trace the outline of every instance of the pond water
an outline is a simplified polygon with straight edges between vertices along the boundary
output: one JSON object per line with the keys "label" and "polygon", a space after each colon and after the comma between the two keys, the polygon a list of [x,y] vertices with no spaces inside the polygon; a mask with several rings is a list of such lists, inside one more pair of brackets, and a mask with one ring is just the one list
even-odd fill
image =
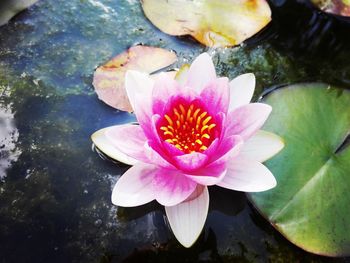
{"label": "pond water", "polygon": [[139,43],[175,50],[179,57],[178,66],[206,50],[212,54],[219,74],[232,78],[244,72],[255,72],[257,79],[256,100],[264,90],[283,84],[307,81],[320,81],[337,84],[346,87],[350,85],[350,41],[349,37],[350,23],[341,19],[320,13],[303,1],[271,1],[273,9],[273,22],[265,30],[236,48],[209,50],[189,38],[176,38],[164,34],[151,25],[143,15],[139,2],[135,0],[73,0],[69,1],[43,0],[17,16],[8,24],[0,28],[0,256],[0,262],[222,262],[350,262],[349,258],[333,259],[310,254],[291,244],[258,214],[242,193],[211,187],[210,192],[211,204],[206,226],[197,243],[190,249],[183,248],[172,235],[165,220],[163,208],[155,202],[141,207],[125,209],[113,206],[110,201],[111,189],[119,177],[129,167],[103,158],[93,149],[90,135],[98,129],[115,124],[136,121],[133,115],[113,109],[98,100],[91,83],[94,69],[125,49]]}

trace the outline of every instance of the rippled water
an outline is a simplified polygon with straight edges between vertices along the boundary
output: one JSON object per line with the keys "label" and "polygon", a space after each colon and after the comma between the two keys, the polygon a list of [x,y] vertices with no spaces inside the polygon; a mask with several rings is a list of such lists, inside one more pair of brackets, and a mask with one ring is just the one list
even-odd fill
{"label": "rippled water", "polygon": [[[91,147],[90,135],[96,130],[114,124],[135,121],[134,116],[108,107],[98,100],[91,84],[94,69],[131,45],[141,43],[175,50],[180,58],[177,67],[207,49],[188,38],[175,38],[161,33],[144,18],[138,1],[98,0],[75,0],[67,1],[43,0],[16,17],[7,25],[0,28],[0,250],[0,262],[119,262],[123,260],[127,262],[267,262],[346,262],[350,259],[328,259],[307,253],[288,242],[253,209],[243,193],[229,191],[213,187],[210,191],[211,201],[210,211],[205,229],[196,245],[189,249],[182,248],[170,232],[164,217],[164,209],[155,203],[140,207],[124,209],[112,206],[110,201],[111,189],[118,178],[128,167],[101,158]],[[300,1],[274,1],[273,24],[241,46],[230,49],[210,50],[220,74],[232,77],[245,72],[255,72],[258,83],[255,99],[266,89],[275,85],[312,80],[334,83],[347,87],[350,83],[350,55],[348,34],[350,27],[347,22],[318,12]]]}

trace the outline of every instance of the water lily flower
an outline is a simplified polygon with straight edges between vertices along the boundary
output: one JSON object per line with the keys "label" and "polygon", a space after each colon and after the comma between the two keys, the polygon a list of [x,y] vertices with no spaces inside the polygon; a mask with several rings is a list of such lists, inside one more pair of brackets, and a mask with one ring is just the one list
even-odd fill
{"label": "water lily flower", "polygon": [[118,206],[129,207],[138,206],[155,200],[164,206],[170,226],[175,236],[183,246],[190,247],[199,236],[204,226],[208,211],[209,197],[207,186],[214,185],[238,191],[253,192],[265,191],[277,185],[274,176],[262,163],[283,149],[283,141],[276,135],[265,131],[259,130],[267,119],[271,111],[271,106],[261,103],[250,103],[255,87],[255,76],[251,73],[242,75],[230,81],[225,77],[217,77],[212,60],[206,52],[197,57],[179,82],[162,73],[154,81],[149,75],[135,71],[127,71],[125,85],[128,97],[138,121],[139,125],[128,124],[109,127],[98,131],[92,135],[93,142],[101,151],[112,158],[133,166],[117,181],[112,193],[112,203]]}

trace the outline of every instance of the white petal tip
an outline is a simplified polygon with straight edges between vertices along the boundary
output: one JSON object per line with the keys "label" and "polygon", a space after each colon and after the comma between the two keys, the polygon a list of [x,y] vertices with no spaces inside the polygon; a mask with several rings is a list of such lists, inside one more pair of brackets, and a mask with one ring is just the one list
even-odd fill
{"label": "white petal tip", "polygon": [[[131,202],[130,204],[128,203],[132,198],[129,197],[131,196],[127,196],[123,197],[123,195],[119,193],[115,190],[112,191],[111,201],[113,205],[121,207],[133,207],[138,206],[138,205]],[[127,199],[128,201],[126,201]]]}
{"label": "white petal tip", "polygon": [[[127,70],[125,74],[125,86],[127,91],[130,90],[128,91],[135,89],[134,85],[140,83],[142,83],[146,78],[146,80],[151,79],[149,74],[144,72],[133,70]],[[131,89],[128,89],[128,86],[132,85]]]}
{"label": "white petal tip", "polygon": [[111,201],[115,205],[125,207],[133,207],[142,205],[151,202],[154,198],[154,191],[152,187],[153,175],[154,167],[150,165],[142,163],[138,163],[132,167],[128,170],[119,178],[112,191]]}
{"label": "white petal tip", "polygon": [[211,60],[212,59],[210,55],[206,52],[202,53],[194,60],[206,59],[207,61],[207,59]]}
{"label": "white petal tip", "polygon": [[232,160],[229,164],[228,171],[224,178],[216,185],[226,188],[238,191],[247,192],[260,192],[269,190],[275,187],[277,183],[275,178],[269,169],[258,161],[254,160],[245,159],[241,157],[236,157],[238,158]]}
{"label": "white petal tip", "polygon": [[271,177],[269,179],[269,183],[266,184],[266,188],[263,190],[261,191],[266,191],[272,189],[277,186],[277,182],[274,176],[271,174]]}
{"label": "white petal tip", "polygon": [[112,192],[111,201],[113,205],[119,206],[119,204],[117,196],[114,190]]}
{"label": "white petal tip", "polygon": [[256,78],[254,73],[246,73],[241,75],[240,75],[236,78],[240,78],[245,81],[249,82],[255,86]]}
{"label": "white petal tip", "polygon": [[138,101],[138,97],[142,97],[143,100],[149,99],[153,86],[154,82],[149,75],[149,74],[146,73],[133,70],[128,70],[125,75],[125,87],[126,93],[129,99],[129,101],[133,109],[135,110],[135,105],[137,105]]}
{"label": "white petal tip", "polygon": [[253,193],[264,192],[270,190],[276,187],[277,186],[277,182],[275,178],[271,175],[272,178],[265,179],[265,181],[263,185],[260,185],[252,186],[251,189],[244,191],[247,192],[255,192]]}
{"label": "white petal tip", "polygon": [[120,207],[134,207],[139,205],[137,204],[130,204],[121,198],[116,194],[112,195],[114,194],[112,193],[111,201],[113,205]]}
{"label": "white petal tip", "polygon": [[277,186],[277,182],[276,179],[270,171],[269,172],[265,174],[263,181],[261,184],[256,186],[257,188],[251,192],[261,192],[270,190]]}
{"label": "white petal tip", "polygon": [[143,76],[147,76],[148,78],[149,74],[141,71],[133,70],[127,70],[126,73],[126,75],[124,76],[129,77],[133,77],[137,76],[136,77],[141,75]]}
{"label": "white petal tip", "polygon": [[186,248],[190,248],[195,243],[198,238],[198,236],[195,240],[191,241],[186,240],[182,241],[178,240],[182,246],[184,246]]}
{"label": "white petal tip", "polygon": [[244,144],[239,156],[246,159],[250,159],[258,161],[262,163],[266,161],[271,158],[277,154],[284,148],[285,144],[283,139],[279,136],[273,133],[262,130],[260,130],[248,140]]}
{"label": "white petal tip", "polygon": [[279,153],[285,146],[285,142],[284,139],[277,135],[274,136],[278,137],[276,139],[276,152],[275,154]]}
{"label": "white petal tip", "polygon": [[208,72],[205,72],[209,75],[213,75],[212,78],[214,78],[216,77],[215,68],[213,63],[212,58],[208,53],[204,52],[195,58],[190,67],[190,70],[194,71],[194,68],[197,69],[199,68],[203,70],[205,69]]}
{"label": "white petal tip", "polygon": [[277,181],[274,176],[274,181],[272,185],[271,189],[277,186]]}
{"label": "white petal tip", "polygon": [[267,111],[271,112],[272,111],[272,107],[270,105],[263,103],[262,103],[266,108]]}
{"label": "white petal tip", "polygon": [[181,232],[175,232],[173,228],[172,226],[172,229],[173,233],[180,244],[186,248],[189,248],[195,244],[195,243],[198,239],[203,230],[204,226],[203,226],[200,231],[199,230],[196,234],[190,235],[189,236],[189,232],[187,233]]}
{"label": "white petal tip", "polygon": [[252,73],[247,73],[238,76],[232,80],[229,84],[230,88],[230,105],[228,109],[233,110],[250,102],[253,96],[255,88],[256,83],[256,79],[254,74]]}
{"label": "white petal tip", "polygon": [[189,200],[174,206],[169,207],[165,207],[167,217],[171,228],[174,234],[177,239],[184,247],[188,248],[192,246],[196,241],[199,237],[203,230],[207,215],[208,211],[209,203],[209,196],[207,188],[203,188],[197,187],[196,191],[201,191],[197,198]]}
{"label": "white petal tip", "polygon": [[112,191],[111,200],[112,204],[118,206],[124,207],[128,207],[123,200],[122,196],[124,196],[119,193],[118,185],[119,179],[120,181],[122,177],[120,177],[117,182]]}
{"label": "white petal tip", "polygon": [[284,139],[276,134],[261,130],[259,131],[260,135],[265,136],[265,140],[266,140],[268,144],[266,147],[268,146],[270,150],[270,154],[267,156],[265,156],[266,158],[262,160],[259,161],[264,162],[269,159],[276,155],[284,148],[285,144]]}
{"label": "white petal tip", "polygon": [[262,111],[264,111],[266,119],[267,119],[270,114],[271,114],[272,110],[272,106],[269,105],[264,103],[258,103],[260,104],[264,107],[261,108]]}

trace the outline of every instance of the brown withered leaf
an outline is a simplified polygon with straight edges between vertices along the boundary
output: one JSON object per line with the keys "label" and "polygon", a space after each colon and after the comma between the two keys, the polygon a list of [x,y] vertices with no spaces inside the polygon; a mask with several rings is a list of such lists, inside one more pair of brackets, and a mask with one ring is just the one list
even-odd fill
{"label": "brown withered leaf", "polygon": [[[148,73],[152,73],[164,68],[174,63],[177,58],[175,53],[161,48],[145,46],[134,46],[110,60],[105,64],[97,68],[94,74],[93,85],[100,100],[101,100],[110,106],[120,110],[132,112],[132,109],[128,99],[124,85],[125,74],[127,70],[135,70]],[[173,72],[168,74],[174,74]]]}
{"label": "brown withered leaf", "polygon": [[186,0],[141,0],[143,10],[146,16],[154,25],[167,34],[178,36],[186,35],[190,35],[203,44],[210,47],[220,47],[237,45],[255,34],[267,25],[271,20],[271,10],[266,0],[222,0],[218,1],[214,0],[190,1]]}

